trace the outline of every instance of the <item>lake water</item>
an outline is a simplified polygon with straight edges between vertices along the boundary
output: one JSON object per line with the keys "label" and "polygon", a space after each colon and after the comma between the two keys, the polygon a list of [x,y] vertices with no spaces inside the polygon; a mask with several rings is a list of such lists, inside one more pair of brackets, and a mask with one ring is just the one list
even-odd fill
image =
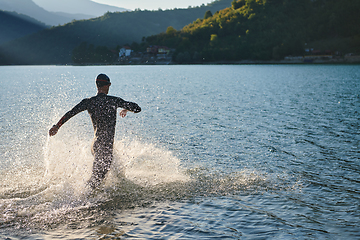
{"label": "lake water", "polygon": [[[360,65],[206,65],[202,66],[105,66],[85,67],[63,66],[1,66],[0,149],[0,239],[360,239]],[[129,113],[125,119],[118,117],[117,123],[113,165],[105,181],[98,191],[89,193],[84,185],[90,176],[93,158],[90,150],[93,134],[91,120],[86,112],[80,113],[65,124],[54,137],[48,137],[48,130],[67,111],[84,98],[96,95],[94,80],[99,73],[105,73],[113,80],[109,94],[137,103],[144,109],[138,114]]]}

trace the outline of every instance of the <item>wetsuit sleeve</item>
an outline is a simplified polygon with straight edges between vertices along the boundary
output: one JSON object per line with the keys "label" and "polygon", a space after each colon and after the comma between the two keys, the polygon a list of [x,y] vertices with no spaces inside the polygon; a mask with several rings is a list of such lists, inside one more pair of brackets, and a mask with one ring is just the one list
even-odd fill
{"label": "wetsuit sleeve", "polygon": [[65,114],[59,121],[56,125],[57,125],[58,129],[59,128],[66,122],[71,118],[77,114],[88,109],[88,105],[89,99],[84,99],[72,109]]}
{"label": "wetsuit sleeve", "polygon": [[140,106],[138,104],[131,102],[126,101],[120,98],[117,98],[117,106],[119,107],[135,113],[139,113],[141,110]]}

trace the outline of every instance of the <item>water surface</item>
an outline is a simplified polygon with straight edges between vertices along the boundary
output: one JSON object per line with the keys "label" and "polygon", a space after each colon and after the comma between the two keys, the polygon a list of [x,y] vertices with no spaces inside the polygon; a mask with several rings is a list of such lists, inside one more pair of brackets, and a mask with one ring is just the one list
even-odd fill
{"label": "water surface", "polygon": [[[0,152],[0,237],[14,239],[91,239],[104,238],[127,239],[360,239],[359,221],[360,217],[360,149],[359,111],[360,107],[360,67],[355,65],[210,65],[206,66],[107,66],[85,67],[61,66],[17,66],[1,67]],[[115,146],[115,159],[107,179],[98,191],[92,193],[86,192],[85,183],[91,175],[92,158],[90,147],[93,135],[91,121],[86,112],[80,113],[65,124],[55,137],[49,138],[46,131],[67,111],[84,98],[96,94],[94,79],[100,73],[106,73],[112,80],[110,94],[138,103],[144,110],[138,114],[130,114],[124,119],[118,118]]]}

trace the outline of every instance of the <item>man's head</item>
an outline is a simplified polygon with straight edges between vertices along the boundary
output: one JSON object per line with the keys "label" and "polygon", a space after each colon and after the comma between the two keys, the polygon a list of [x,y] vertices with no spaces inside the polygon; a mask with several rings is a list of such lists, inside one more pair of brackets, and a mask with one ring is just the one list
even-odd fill
{"label": "man's head", "polygon": [[111,84],[110,79],[107,75],[103,74],[99,74],[96,79],[96,84],[98,88],[100,88],[106,86],[110,86]]}

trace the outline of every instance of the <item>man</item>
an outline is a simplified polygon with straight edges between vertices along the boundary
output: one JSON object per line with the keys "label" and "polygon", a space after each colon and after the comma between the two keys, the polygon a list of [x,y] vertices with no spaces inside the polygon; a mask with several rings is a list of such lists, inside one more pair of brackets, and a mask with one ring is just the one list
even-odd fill
{"label": "man", "polygon": [[113,156],[113,145],[115,133],[116,115],[117,108],[124,108],[120,112],[120,117],[125,117],[128,111],[138,113],[142,110],[136,103],[124,101],[123,99],[107,95],[111,84],[109,77],[104,74],[99,74],[96,79],[96,83],[98,92],[96,96],[84,99],[71,110],[64,115],[55,126],[54,124],[49,131],[49,136],[54,136],[58,131],[60,127],[72,117],[81,112],[87,110],[90,115],[94,129],[95,134],[92,148],[92,152],[94,156],[93,170],[92,175],[88,183],[92,189],[97,188],[105,177],[106,173],[109,171]]}

